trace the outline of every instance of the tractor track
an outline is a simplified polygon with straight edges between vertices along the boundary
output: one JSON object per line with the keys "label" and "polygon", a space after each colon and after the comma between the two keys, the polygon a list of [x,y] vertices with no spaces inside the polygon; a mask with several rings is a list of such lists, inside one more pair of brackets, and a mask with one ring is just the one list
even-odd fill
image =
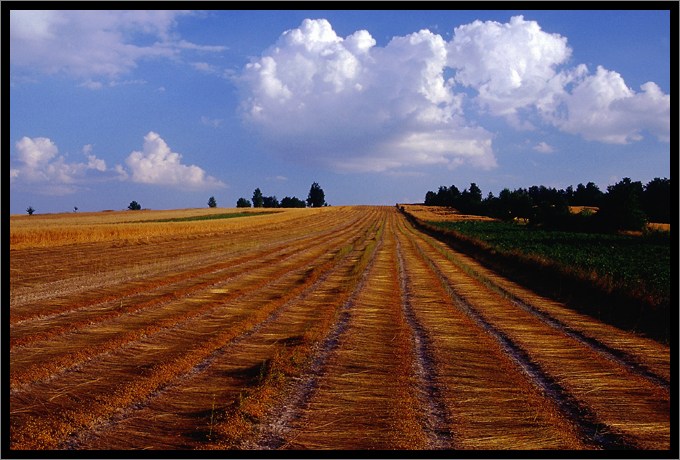
{"label": "tractor track", "polygon": [[670,380],[640,361],[639,357],[625,350],[608,345],[599,339],[591,336],[584,332],[560,320],[529,301],[523,299],[508,289],[469,265],[460,257],[452,261],[460,268],[487,286],[548,325],[580,342],[584,345],[597,352],[606,358],[623,366],[632,372],[643,377],[666,391],[670,391]]}

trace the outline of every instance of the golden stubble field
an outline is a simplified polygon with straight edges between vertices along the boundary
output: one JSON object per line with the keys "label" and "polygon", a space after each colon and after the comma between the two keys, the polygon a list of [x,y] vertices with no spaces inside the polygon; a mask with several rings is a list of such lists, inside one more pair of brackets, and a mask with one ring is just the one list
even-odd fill
{"label": "golden stubble field", "polygon": [[96,213],[10,218],[9,449],[166,449],[537,449],[588,450],[613,449],[671,450],[670,347],[600,323],[513,283],[413,228],[395,207],[356,207],[284,210],[280,213],[200,221],[156,222],[165,219],[241,211],[220,209]]}

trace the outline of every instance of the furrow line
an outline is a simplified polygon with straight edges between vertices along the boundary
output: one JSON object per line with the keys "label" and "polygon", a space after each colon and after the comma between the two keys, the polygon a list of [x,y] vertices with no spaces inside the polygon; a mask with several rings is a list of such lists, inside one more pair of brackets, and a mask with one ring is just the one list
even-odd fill
{"label": "furrow line", "polygon": [[460,269],[495,292],[556,330],[570,337],[609,360],[616,363],[632,373],[644,378],[655,385],[668,392],[670,388],[670,370],[668,365],[669,359],[667,347],[664,354],[663,346],[649,339],[637,336],[608,325],[599,323],[595,328],[593,319],[567,308],[552,301],[533,294],[528,295],[520,288],[510,281],[498,278],[494,273],[470,260],[468,256],[457,254],[454,258],[450,249],[443,249],[444,243],[434,240],[430,235],[420,235],[431,247],[438,251]]}
{"label": "furrow line", "polygon": [[[74,348],[74,340],[69,340],[68,348],[76,350],[67,354],[53,356],[52,353],[60,353],[59,349],[54,347],[54,339],[50,340],[48,350],[36,349],[37,357],[41,357],[42,366],[37,371],[33,365],[22,372],[32,378],[31,382],[24,381],[21,373],[16,370],[16,359],[30,359],[24,354],[16,355],[23,350],[18,350],[9,356],[15,359],[13,373],[9,375],[13,383],[12,394],[28,389],[32,383],[45,383],[66,372],[78,370],[83,362],[89,362],[108,351],[117,349],[127,344],[133,344],[142,339],[149,339],[167,329],[181,327],[190,321],[199,322],[217,308],[223,308],[229,303],[249,295],[252,290],[247,284],[240,286],[230,296],[219,293],[211,296],[214,300],[203,300],[199,306],[187,304],[184,313],[175,311],[171,317],[149,318],[150,310],[143,310],[144,316],[137,312],[132,315],[119,317],[118,323],[125,317],[134,323],[124,329],[122,325],[117,329],[127,331],[122,335],[109,327],[110,331],[105,337],[98,333],[99,343],[94,343],[86,337],[80,338],[88,346]],[[284,265],[280,270],[281,260],[277,265],[265,264],[262,268],[265,272],[261,274],[252,271],[244,274],[259,283],[258,278],[267,281],[259,285],[259,289],[264,289],[274,284],[278,278],[271,279],[273,275],[283,277],[292,272]],[[304,259],[315,255],[307,251],[293,253],[286,258],[291,263],[302,257],[302,261],[296,261],[297,265],[304,265]],[[335,241],[350,241],[358,236],[335,235]],[[174,299],[156,306],[156,309],[169,308],[172,303],[183,299]],[[93,334],[104,326],[101,322],[90,327]],[[141,324],[134,324],[138,317],[145,322]],[[317,251],[325,251],[323,247],[315,246]],[[78,331],[79,335],[85,331]]]}
{"label": "furrow line", "polygon": [[[300,356],[297,347],[308,343],[316,333],[311,332],[319,326],[320,319],[335,310],[338,288],[343,282],[345,273],[353,260],[357,244],[360,248],[368,236],[363,236],[350,251],[344,251],[335,259],[336,263],[305,291],[248,331],[198,364],[182,380],[176,380],[151,399],[145,400],[145,405],[133,410],[129,417],[115,423],[96,435],[90,431],[78,448],[153,448],[174,449],[215,448],[218,440],[220,448],[233,448],[233,443],[224,445],[223,432],[238,431],[239,421],[224,421],[224,414],[243,404],[252,396],[258,405],[276,389],[268,384],[269,373],[280,376],[278,366],[286,366],[292,356],[285,358],[276,356],[289,356],[290,352]],[[146,420],[156,420],[153,433],[148,433]],[[262,396],[251,395],[261,385]],[[257,416],[248,414],[249,419]]]}
{"label": "furrow line", "polygon": [[579,331],[572,328],[534,306],[525,302],[499,287],[499,291],[509,299],[516,305],[537,317],[547,324],[587,346],[612,361],[615,362],[633,373],[641,376],[667,391],[670,391],[670,381],[659,375],[654,372],[646,366],[638,361],[636,357],[624,351],[613,348],[601,342],[595,338],[588,336]]}
{"label": "furrow line", "polygon": [[307,371],[287,390],[288,396],[285,401],[272,410],[268,420],[260,427],[256,440],[245,448],[261,450],[281,449],[289,443],[292,426],[292,422],[300,417],[303,411],[318,388],[319,381],[325,373],[328,361],[339,346],[342,338],[348,328],[354,306],[357,298],[365,286],[376,259],[376,255],[382,246],[382,237],[372,249],[368,260],[356,286],[338,311],[337,318],[332,327],[323,340],[314,347],[312,360]]}
{"label": "furrow line", "polygon": [[[202,361],[211,352],[233,338],[235,334],[229,329],[222,332],[213,331],[208,339],[192,349],[183,351],[181,356],[173,357],[169,356],[159,362],[159,357],[150,354],[151,363],[156,363],[147,376],[138,376],[130,384],[126,384],[117,392],[111,392],[108,385],[93,393],[98,384],[97,379],[83,383],[89,384],[77,391],[80,396],[69,395],[68,399],[82,409],[75,409],[76,406],[69,410],[70,414],[66,420],[84,418],[81,422],[60,422],[59,414],[35,422],[39,425],[44,425],[41,432],[48,434],[48,439],[38,440],[36,442],[45,442],[48,447],[55,440],[49,436],[60,437],[59,433],[64,423],[68,425],[75,423],[82,424],[80,431],[99,417],[95,415],[98,411],[100,417],[112,411],[130,403],[141,394],[152,392],[168,378],[182,373],[182,369],[190,369],[194,367],[197,361]],[[257,312],[249,315],[249,319],[239,327],[234,326],[236,330],[255,325],[281,306],[304,290],[310,283],[306,285],[291,289],[282,297],[274,297],[262,308]],[[136,364],[119,361],[125,357],[119,353],[120,357],[116,358],[113,362],[122,365],[120,372],[132,371]],[[199,336],[204,336],[207,332],[192,330],[192,335]],[[191,340],[195,343],[191,336],[187,336],[187,332],[177,331],[187,340]],[[162,344],[168,343],[171,336],[162,338]],[[109,368],[110,377],[115,380],[113,370]],[[98,402],[101,397],[107,398],[109,402]],[[94,367],[89,375],[96,374]],[[325,263],[325,266],[333,261],[331,256],[331,260]],[[318,270],[326,270],[321,265]],[[176,348],[180,345],[176,343],[172,346]],[[65,407],[59,406],[63,412]],[[96,406],[91,404],[97,401]],[[92,390],[86,390],[90,386]]]}
{"label": "furrow line", "polygon": [[414,315],[427,332],[435,371],[434,375],[447,408],[451,430],[455,438],[455,448],[492,450],[501,449],[579,449],[588,448],[575,431],[572,423],[560,415],[557,407],[526,375],[496,339],[490,335],[468,315],[458,307],[435,272],[422,255],[414,234],[407,230],[403,219],[399,226],[399,237],[405,270],[412,286],[410,302]]}
{"label": "furrow line", "polygon": [[[206,267],[206,260],[197,261],[201,265],[190,271],[179,274],[175,272],[170,276],[157,280],[153,278],[144,280],[144,286],[133,286],[121,295],[119,288],[115,291],[115,298],[100,301],[102,294],[98,293],[94,299],[94,303],[89,303],[77,308],[72,308],[73,298],[71,292],[68,297],[69,302],[65,307],[70,309],[49,314],[40,313],[36,316],[17,317],[16,309],[18,305],[12,300],[13,313],[10,328],[27,322],[38,321],[48,321],[66,314],[77,314],[79,310],[99,307],[103,304],[114,303],[126,298],[132,297],[141,293],[148,294],[150,290],[146,287],[150,282],[156,285],[153,290],[169,289],[172,285],[194,277],[215,274],[225,270],[232,270],[236,264],[242,263],[257,262],[262,254],[271,255],[279,253],[293,252],[290,246],[297,245],[303,247],[313,241],[332,238],[340,232],[345,231],[355,225],[359,225],[363,216],[359,216],[356,220],[345,222],[340,226],[329,229],[288,239],[284,243],[266,244],[254,254],[250,252],[243,252],[238,255],[228,255],[231,259],[229,263],[222,262],[216,262]],[[33,308],[38,311],[44,310],[41,305],[37,304]],[[218,255],[218,257],[223,259],[225,255]],[[270,239],[264,235],[265,241]],[[55,303],[54,299],[51,303]]]}
{"label": "furrow line", "polygon": [[137,416],[140,411],[149,407],[153,401],[172,391],[177,389],[208,369],[215,361],[222,358],[240,343],[259,332],[262,328],[275,321],[297,303],[302,301],[322,285],[326,280],[343,262],[344,258],[336,263],[331,269],[321,275],[316,281],[297,296],[269,314],[266,318],[252,327],[211,352],[204,359],[182,374],[176,376],[174,380],[163,383],[141,400],[136,401],[123,408],[119,409],[115,414],[98,420],[85,431],[76,432],[62,443],[59,449],[75,450],[87,445],[87,440],[106,435],[106,431],[126,420]]}
{"label": "furrow line", "polygon": [[666,391],[670,391],[670,381],[661,376],[639,361],[637,357],[623,350],[612,347],[595,338],[588,335],[572,327],[531,303],[524,300],[517,295],[458,259],[452,257],[451,261],[464,271],[513,303],[555,329],[576,340],[610,360],[617,363],[632,372],[643,377]]}
{"label": "furrow line", "polygon": [[[188,296],[197,292],[230,283],[252,270],[249,266],[266,267],[296,255],[300,251],[289,244],[284,244],[277,251],[259,252],[242,263],[237,260],[233,263],[221,263],[219,268],[210,267],[206,269],[174,276],[173,280],[157,288],[149,290],[143,286],[136,289],[139,293],[130,297],[133,299],[154,297],[150,300],[123,305],[123,300],[126,296],[110,301],[99,304],[89,305],[80,309],[66,312],[40,319],[40,321],[46,323],[43,331],[39,331],[28,337],[23,337],[15,327],[10,326],[11,350],[35,341],[44,340],[75,331],[85,326],[90,327],[98,323],[102,323],[125,314],[137,312],[148,308],[159,307],[171,301]],[[337,239],[338,233],[326,232],[321,240],[315,240],[311,237],[303,239],[300,243],[307,244],[312,241],[318,244],[325,243]],[[236,274],[227,279],[219,279],[222,274]],[[55,319],[68,323],[63,325],[55,324]],[[157,294],[151,295],[156,291],[166,291],[166,294]],[[84,310],[95,308],[88,316]],[[348,231],[352,226],[344,226],[341,230]],[[180,289],[181,284],[189,283],[188,287]],[[109,305],[108,309],[101,310],[105,305]],[[201,276],[202,281],[197,281],[197,276]],[[34,324],[31,320],[31,324],[24,327],[28,328]],[[264,259],[260,257],[264,253]],[[120,301],[120,306],[116,305]]]}
{"label": "furrow line", "polygon": [[424,410],[424,426],[429,438],[430,449],[451,449],[454,445],[454,436],[449,428],[450,424],[448,411],[439,387],[436,377],[435,363],[430,350],[431,346],[427,331],[418,321],[413,311],[413,307],[410,300],[411,296],[411,280],[405,269],[404,258],[400,243],[397,239],[397,252],[398,268],[401,291],[401,305],[405,319],[412,331],[412,336],[416,358],[414,362],[415,373],[418,377],[418,391]]}
{"label": "furrow line", "polygon": [[418,246],[421,255],[436,275],[454,302],[457,308],[464,312],[477,324],[500,344],[507,354],[542,392],[556,404],[559,409],[566,417],[574,422],[586,443],[606,450],[628,450],[638,448],[630,439],[612,427],[598,420],[597,416],[590,408],[583,404],[572,395],[560,384],[531,359],[530,355],[503,332],[488,321],[462,296],[458,293],[447,277],[430,257]]}

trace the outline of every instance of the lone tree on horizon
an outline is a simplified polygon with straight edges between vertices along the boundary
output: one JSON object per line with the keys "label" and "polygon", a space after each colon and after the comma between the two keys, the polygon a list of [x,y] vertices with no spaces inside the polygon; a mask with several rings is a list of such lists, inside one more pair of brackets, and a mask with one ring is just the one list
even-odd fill
{"label": "lone tree on horizon", "polygon": [[263,207],[264,203],[264,199],[261,190],[258,188],[256,188],[253,194],[253,207],[258,208]]}
{"label": "lone tree on horizon", "polygon": [[326,205],[325,199],[325,195],[323,190],[318,183],[314,182],[311,187],[306,202],[309,207],[321,207]]}
{"label": "lone tree on horizon", "polygon": [[26,211],[29,215],[33,215],[33,214],[35,211],[35,209],[31,206],[29,206],[26,210]]}
{"label": "lone tree on horizon", "polygon": [[215,196],[211,196],[208,201],[208,206],[211,208],[215,208],[217,205],[217,203],[214,197]]}
{"label": "lone tree on horizon", "polygon": [[137,202],[133,200],[129,205],[128,208],[130,210],[141,210],[141,205]]}

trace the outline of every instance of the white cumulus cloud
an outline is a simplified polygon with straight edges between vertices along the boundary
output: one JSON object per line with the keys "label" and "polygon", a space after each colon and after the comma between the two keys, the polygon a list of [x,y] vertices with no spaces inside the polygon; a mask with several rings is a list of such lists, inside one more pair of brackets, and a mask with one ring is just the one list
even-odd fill
{"label": "white cumulus cloud", "polygon": [[[591,140],[610,143],[626,143],[639,140],[648,133],[667,143],[670,138],[670,97],[653,82],[645,83],[639,93],[629,89],[620,74],[600,67],[592,75],[584,64],[571,66],[572,51],[566,37],[543,30],[537,22],[514,16],[506,23],[476,21],[456,27],[450,42],[427,29],[394,38],[380,47],[367,30],[359,30],[345,37],[338,36],[328,21],[305,19],[298,28],[285,31],[274,44],[249,63],[235,79],[240,85],[242,115],[272,150],[295,161],[315,162],[344,171],[384,171],[420,165],[439,164],[449,168],[466,163],[481,168],[493,168],[496,164],[492,134],[482,123],[469,121],[483,115],[501,117],[513,128],[523,130],[550,127]],[[541,142],[535,150],[548,153],[553,147]]]}
{"label": "white cumulus cloud", "polygon": [[448,47],[448,64],[456,70],[455,79],[460,84],[474,88],[478,91],[477,101],[494,115],[513,116],[518,109],[529,106],[540,106],[549,103],[555,95],[562,92],[563,79],[559,78],[556,68],[570,57],[572,51],[567,45],[567,39],[557,34],[551,34],[543,31],[536,21],[525,21],[522,16],[511,17],[510,22],[503,24],[493,21],[482,22],[478,21],[455,28],[454,36]]}
{"label": "white cumulus cloud", "polygon": [[598,66],[596,73],[583,77],[574,88],[572,92],[563,98],[567,113],[565,117],[555,119],[554,123],[564,131],[582,135],[584,138],[608,143],[623,144],[642,139],[642,131],[645,130],[665,142],[670,142],[670,95],[664,94],[654,82],[648,82],[641,86],[642,92],[636,92],[627,86],[621,75]]}
{"label": "white cumulus cloud", "polygon": [[[134,182],[150,184],[176,186],[194,190],[206,189],[225,186],[221,181],[209,175],[200,167],[193,165],[186,165],[181,163],[182,156],[178,153],[172,151],[165,141],[156,132],[149,132],[144,138],[143,150],[131,152],[125,161],[131,172],[130,179]],[[118,172],[122,175],[123,171],[118,167]]]}
{"label": "white cumulus cloud", "polygon": [[260,129],[261,136],[280,153],[297,160],[314,161],[344,171],[382,171],[403,166],[438,163],[451,166],[466,162],[492,168],[496,162],[491,150],[491,134],[482,128],[472,126],[462,117],[460,96],[454,95],[450,83],[445,81],[443,74],[447,59],[446,44],[442,37],[425,30],[403,37],[395,37],[384,47],[378,47],[368,31],[360,30],[344,38],[337,35],[328,21],[306,19],[299,28],[284,32],[276,43],[259,58],[247,65],[240,77],[244,115],[249,122]]}
{"label": "white cumulus cloud", "polygon": [[493,115],[504,116],[515,127],[531,128],[531,122],[525,113],[532,110],[540,122],[552,125],[563,131],[581,136],[585,139],[620,144],[641,140],[644,130],[667,143],[670,138],[670,96],[663,93],[655,83],[649,82],[642,86],[642,92],[638,93],[627,87],[623,78],[619,73],[598,66],[595,74],[590,74],[586,66],[582,64],[571,68],[563,68],[572,54],[565,37],[544,32],[535,21],[527,21],[520,15],[505,23],[476,21],[456,28],[454,36],[449,45],[449,64],[456,69],[455,81],[478,91],[476,101]]}
{"label": "white cumulus cloud", "polygon": [[16,161],[17,167],[10,169],[10,180],[14,183],[20,181],[27,184],[39,184],[43,187],[35,190],[47,193],[63,194],[72,193],[78,189],[76,185],[86,181],[88,172],[92,170],[102,172],[107,171],[106,162],[92,154],[92,145],[86,145],[83,149],[83,153],[87,158],[88,162],[68,162],[64,156],[58,155],[58,148],[53,141],[45,137],[30,138],[25,136],[15,144],[16,152]]}

